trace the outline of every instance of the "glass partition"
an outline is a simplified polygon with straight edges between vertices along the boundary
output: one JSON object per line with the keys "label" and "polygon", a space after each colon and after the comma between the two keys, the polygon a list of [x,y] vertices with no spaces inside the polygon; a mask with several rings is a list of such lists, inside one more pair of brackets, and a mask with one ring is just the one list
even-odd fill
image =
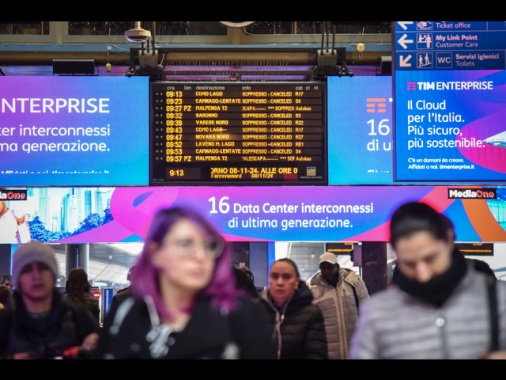
{"label": "glass partition", "polygon": [[28,35],[49,35],[49,26],[50,22],[46,21],[33,21],[29,22],[9,21],[2,21],[0,24],[0,34],[15,35],[25,34]]}
{"label": "glass partition", "polygon": [[[153,33],[154,29],[156,35],[227,35],[227,27],[218,21],[159,21],[155,22],[147,21],[143,21],[140,26],[144,29],[149,30]],[[68,21],[68,31],[69,35],[99,35],[103,36],[112,35],[123,35],[128,30],[134,28],[135,21]]]}
{"label": "glass partition", "polygon": [[[320,34],[324,31],[332,34],[335,28],[336,34],[364,34],[391,33],[391,22],[358,23],[354,22],[346,22],[333,24],[323,21],[255,21],[244,27],[230,27],[219,21],[141,21],[141,27],[151,31],[160,36],[224,36],[228,34],[228,29],[241,29],[244,35],[285,35]],[[126,30],[133,29],[136,21],[68,21],[66,33],[71,36],[122,36]],[[0,26],[0,35],[48,35],[50,31],[50,25],[64,22],[37,21],[25,22],[13,21],[1,21]]]}

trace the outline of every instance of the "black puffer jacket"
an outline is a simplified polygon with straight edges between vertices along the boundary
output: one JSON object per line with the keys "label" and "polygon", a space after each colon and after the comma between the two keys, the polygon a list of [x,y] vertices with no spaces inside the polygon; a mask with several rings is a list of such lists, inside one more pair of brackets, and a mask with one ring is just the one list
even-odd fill
{"label": "black puffer jacket", "polygon": [[328,359],[327,343],[323,316],[321,311],[317,305],[312,304],[313,298],[312,292],[304,281],[300,281],[299,286],[296,292],[289,302],[280,311],[274,304],[272,300],[268,288],[263,292],[259,301],[264,305],[268,316],[268,321],[273,333],[273,340],[276,345],[279,359]]}

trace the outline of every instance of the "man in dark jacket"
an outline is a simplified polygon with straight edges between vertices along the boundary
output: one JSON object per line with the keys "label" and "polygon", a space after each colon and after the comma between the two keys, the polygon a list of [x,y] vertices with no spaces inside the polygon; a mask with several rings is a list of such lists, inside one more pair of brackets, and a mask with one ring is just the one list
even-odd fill
{"label": "man in dark jacket", "polygon": [[246,271],[242,269],[235,266],[232,266],[236,282],[236,287],[244,290],[246,294],[254,299],[259,298],[260,295],[257,291],[253,281],[248,275]]}
{"label": "man in dark jacket", "polygon": [[99,324],[85,308],[79,305],[72,305],[65,301],[61,292],[56,286],[59,271],[54,251],[50,246],[39,242],[30,242],[22,245],[18,248],[13,257],[13,274],[12,278],[14,286],[11,302],[8,307],[0,311],[0,358],[9,359],[48,359],[84,357],[88,353],[95,348],[98,340]]}
{"label": "man in dark jacket", "polygon": [[[112,310],[117,308],[121,302],[122,302],[126,299],[131,295],[130,290],[130,283],[128,286],[117,291],[115,295],[112,297],[111,304],[109,311],[110,312]],[[135,269],[133,265],[129,270],[127,276],[127,280],[130,282],[132,270]]]}

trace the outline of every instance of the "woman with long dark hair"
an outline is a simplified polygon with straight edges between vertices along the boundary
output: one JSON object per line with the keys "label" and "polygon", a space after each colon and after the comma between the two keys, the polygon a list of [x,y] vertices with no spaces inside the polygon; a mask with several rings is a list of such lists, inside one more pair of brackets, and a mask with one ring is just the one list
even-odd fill
{"label": "woman with long dark hair", "polygon": [[99,323],[100,320],[100,311],[99,300],[95,298],[92,292],[92,288],[85,270],[79,266],[70,270],[66,281],[64,297],[70,302],[84,305],[93,315]]}

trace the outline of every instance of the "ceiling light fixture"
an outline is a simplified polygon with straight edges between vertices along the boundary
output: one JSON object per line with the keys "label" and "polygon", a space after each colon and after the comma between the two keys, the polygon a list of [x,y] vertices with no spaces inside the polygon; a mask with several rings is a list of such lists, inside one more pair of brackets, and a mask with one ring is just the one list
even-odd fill
{"label": "ceiling light fixture", "polygon": [[136,43],[143,43],[147,42],[150,37],[151,39],[151,32],[142,28],[141,26],[141,22],[139,21],[135,21],[135,25],[133,29],[128,30],[125,32],[125,36],[128,41]]}
{"label": "ceiling light fixture", "polygon": [[254,23],[256,21],[220,21],[220,23],[228,27],[237,28],[243,28],[248,26]]}

